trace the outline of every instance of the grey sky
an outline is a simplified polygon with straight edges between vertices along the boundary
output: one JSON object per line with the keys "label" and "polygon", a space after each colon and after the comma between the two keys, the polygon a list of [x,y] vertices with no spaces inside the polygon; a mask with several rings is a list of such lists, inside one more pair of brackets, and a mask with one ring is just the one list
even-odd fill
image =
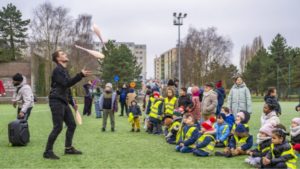
{"label": "grey sky", "polygon": [[[189,26],[200,28],[205,28],[213,26],[218,28],[218,33],[230,37],[234,44],[232,62],[238,66],[239,60],[239,53],[242,45],[251,43],[254,37],[260,35],[262,36],[265,46],[269,46],[271,41],[277,33],[280,33],[286,38],[289,45],[294,46],[300,46],[300,0],[106,0],[52,0],[54,5],[62,5],[70,9],[71,15],[75,18],[78,14],[85,13],[93,15],[93,20],[102,30],[103,35],[105,39],[114,39],[118,41],[128,41],[147,45],[147,71],[148,77],[153,77],[154,72],[153,67],[153,61],[154,57],[175,46],[177,38],[177,29],[173,24],[172,12],[186,12],[188,15],[184,22],[182,29],[182,35],[186,35]],[[0,6],[3,6],[10,2],[16,5],[23,13],[25,17],[30,18],[32,15],[32,11],[39,3],[35,0],[1,0]]]}

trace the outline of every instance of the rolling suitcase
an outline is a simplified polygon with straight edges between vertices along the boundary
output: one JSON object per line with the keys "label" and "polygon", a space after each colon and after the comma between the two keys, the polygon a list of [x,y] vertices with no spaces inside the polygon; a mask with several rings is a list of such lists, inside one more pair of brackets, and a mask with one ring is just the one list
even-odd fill
{"label": "rolling suitcase", "polygon": [[30,139],[29,128],[28,129],[28,124],[26,120],[15,120],[8,124],[8,133],[9,141],[12,145],[13,146],[26,146]]}

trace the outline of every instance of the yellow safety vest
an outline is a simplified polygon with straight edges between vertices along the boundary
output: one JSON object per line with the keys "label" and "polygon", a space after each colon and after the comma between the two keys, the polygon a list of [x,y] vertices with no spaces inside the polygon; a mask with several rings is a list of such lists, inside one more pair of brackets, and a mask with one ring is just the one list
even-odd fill
{"label": "yellow safety vest", "polygon": [[[228,124],[226,124],[223,129],[222,134],[223,135],[224,135],[226,131],[229,127]],[[223,142],[226,147],[228,144],[228,138],[223,141]]]}
{"label": "yellow safety vest", "polygon": [[174,110],[177,99],[178,98],[174,97],[170,100],[167,98],[164,99],[165,107],[165,115],[173,115]]}
{"label": "yellow safety vest", "polygon": [[154,105],[155,99],[154,97],[150,97],[149,99],[152,107],[153,103]]}
{"label": "yellow safety vest", "polygon": [[247,138],[248,140],[249,136],[248,137],[244,137],[239,139],[235,134],[234,137],[236,144],[236,149],[238,147],[242,147],[243,145],[247,143]]}
{"label": "yellow safety vest", "polygon": [[[192,134],[194,131],[195,129],[196,131],[196,127],[192,126],[194,127],[190,127],[188,131],[185,133],[184,132],[182,128],[182,131],[183,141],[185,141],[191,138]],[[193,145],[189,145],[190,148],[195,148],[195,144],[191,144]]]}
{"label": "yellow safety vest", "polygon": [[182,133],[183,129],[183,127],[181,124],[178,132],[177,132],[176,137],[176,141],[175,141],[177,145],[182,137],[183,131]]}
{"label": "yellow safety vest", "polygon": [[271,149],[270,146],[268,147],[263,148],[265,149],[261,149],[260,145],[258,145],[257,149],[263,153],[265,153]]}
{"label": "yellow safety vest", "polygon": [[[296,168],[297,156],[295,154],[294,149],[293,151],[292,146],[290,143],[290,149],[286,151],[282,152],[283,153],[279,156],[290,155],[291,155],[295,158],[289,160],[286,162],[284,163],[286,164],[288,169],[296,169],[297,167]],[[271,144],[271,148],[272,158],[275,158],[274,151],[274,144]]]}
{"label": "yellow safety vest", "polygon": [[213,136],[209,134],[203,134],[202,137],[201,135],[197,141],[197,143],[200,143],[204,141],[206,137],[211,137],[212,141],[205,147],[199,149],[208,153],[210,154],[208,155],[212,155],[214,152],[215,144],[215,140]]}
{"label": "yellow safety vest", "polygon": [[160,105],[161,103],[162,105],[162,101],[158,100],[160,101],[155,102],[151,107],[151,113],[150,111],[149,117],[150,117],[161,120],[162,118],[163,117],[158,118],[158,109]]}
{"label": "yellow safety vest", "polygon": [[[234,133],[237,125],[235,123],[232,127],[232,128],[231,132]],[[245,128],[249,129],[249,125],[247,124],[243,124]]]}
{"label": "yellow safety vest", "polygon": [[175,126],[180,126],[182,124],[178,121],[174,121],[176,122],[173,122],[171,126],[169,127],[168,131],[171,132],[173,128],[177,127]]}

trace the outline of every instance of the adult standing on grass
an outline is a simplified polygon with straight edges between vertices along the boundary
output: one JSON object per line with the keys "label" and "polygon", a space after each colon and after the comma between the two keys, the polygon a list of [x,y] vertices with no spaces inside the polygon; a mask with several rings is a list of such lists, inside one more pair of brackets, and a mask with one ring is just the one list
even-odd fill
{"label": "adult standing on grass", "polygon": [[93,99],[92,86],[92,81],[90,80],[89,79],[88,83],[83,85],[83,86],[85,93],[84,102],[84,106],[83,115],[91,116],[89,115],[91,115],[91,111]]}
{"label": "adult standing on grass", "polygon": [[17,106],[17,118],[19,119],[23,119],[28,120],[29,117],[32,109],[34,105],[34,98],[33,93],[31,87],[27,84],[26,83],[26,77],[19,73],[17,73],[12,77],[14,88],[15,86],[15,91],[13,97],[13,105],[16,109]]}
{"label": "adult standing on grass", "polygon": [[246,112],[252,113],[252,106],[251,95],[249,90],[243,80],[241,76],[236,76],[234,79],[235,84],[233,86],[230,91],[228,98],[228,106],[230,110],[233,114],[235,117],[237,114],[237,113],[243,110],[244,111],[248,111]]}
{"label": "adult standing on grass", "polygon": [[67,64],[69,60],[66,54],[62,50],[58,50],[52,54],[52,61],[57,64],[56,68],[53,70],[51,78],[51,90],[49,96],[49,104],[52,114],[53,128],[48,138],[46,148],[43,157],[47,159],[51,159],[55,160],[60,158],[54,154],[53,150],[53,146],[55,141],[63,128],[63,123],[64,121],[67,127],[65,146],[65,154],[82,154],[82,152],[75,149],[72,145],[73,136],[76,128],[76,124],[71,110],[68,104],[72,104],[73,100],[67,99],[70,98],[71,92],[70,87],[74,85],[78,82],[84,77],[91,75],[90,71],[84,69],[73,78],[70,77],[67,68]]}
{"label": "adult standing on grass", "polygon": [[113,92],[112,85],[111,83],[107,83],[105,86],[105,90],[103,94],[101,95],[100,100],[100,110],[103,110],[103,121],[102,132],[106,132],[106,128],[108,116],[110,117],[111,129],[112,132],[116,131],[115,130],[115,117],[114,113],[118,111],[117,93]]}
{"label": "adult standing on grass", "polygon": [[127,96],[128,92],[128,88],[126,84],[122,84],[124,85],[122,86],[121,90],[118,91],[118,95],[120,95],[119,101],[120,101],[121,110],[121,114],[118,116],[124,116],[124,110],[126,114],[128,117],[128,109],[126,101]]}

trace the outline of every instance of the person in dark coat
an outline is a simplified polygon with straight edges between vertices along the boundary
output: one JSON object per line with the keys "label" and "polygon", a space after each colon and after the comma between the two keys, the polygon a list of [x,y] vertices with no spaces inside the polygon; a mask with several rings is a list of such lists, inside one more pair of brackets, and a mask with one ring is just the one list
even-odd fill
{"label": "person in dark coat", "polygon": [[84,102],[84,106],[83,115],[91,116],[89,115],[91,115],[91,111],[93,99],[92,86],[92,82],[90,79],[87,84],[83,85],[83,86],[85,93]]}
{"label": "person in dark coat", "polygon": [[267,104],[268,102],[273,104],[275,106],[274,110],[278,116],[281,115],[281,107],[278,101],[277,95],[277,91],[275,87],[269,87],[267,93],[264,98],[264,100]]}
{"label": "person in dark coat", "polygon": [[65,146],[65,154],[82,154],[82,152],[75,149],[72,145],[73,136],[76,128],[76,125],[73,114],[68,104],[74,105],[73,100],[71,96],[71,92],[70,87],[74,85],[78,82],[84,77],[88,76],[93,73],[84,69],[73,78],[70,77],[67,68],[67,64],[69,60],[66,54],[62,50],[58,50],[52,54],[52,61],[56,63],[57,67],[53,70],[51,78],[51,90],[49,96],[49,104],[52,114],[53,128],[48,138],[48,139],[45,151],[43,155],[44,158],[56,160],[60,158],[54,154],[53,150],[53,146],[55,141],[63,128],[63,123],[64,121],[67,127]]}
{"label": "person in dark coat", "polygon": [[118,93],[119,97],[120,95],[119,99],[121,107],[121,114],[118,116],[124,116],[124,110],[125,112],[128,117],[128,108],[127,110],[128,104],[127,106],[126,100],[128,92],[128,88],[126,84],[123,84],[122,88]]}
{"label": "person in dark coat", "polygon": [[226,97],[225,89],[222,87],[222,81],[218,81],[216,84],[216,88],[215,90],[218,96],[217,99],[218,97],[218,103],[216,113],[216,115],[219,115],[221,111],[221,109],[224,103],[224,101]]}
{"label": "person in dark coat", "polygon": [[189,96],[187,96],[187,89],[184,87],[182,87],[180,91],[180,95],[177,102],[177,106],[175,107],[180,107],[184,106],[182,107],[187,108],[192,102]]}

